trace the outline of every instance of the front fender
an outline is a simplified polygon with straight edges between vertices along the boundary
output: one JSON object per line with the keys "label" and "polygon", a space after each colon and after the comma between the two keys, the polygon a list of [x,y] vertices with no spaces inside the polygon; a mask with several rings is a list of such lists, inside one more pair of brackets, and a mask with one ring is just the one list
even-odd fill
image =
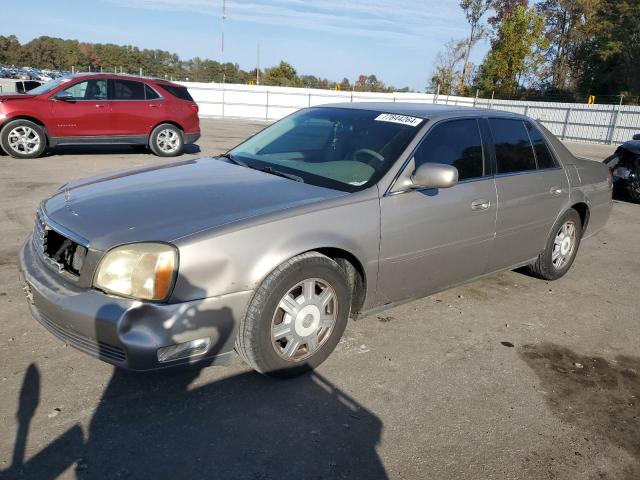
{"label": "front fender", "polygon": [[379,200],[377,194],[363,200],[347,204],[316,209],[293,215],[279,214],[273,219],[254,223],[243,227],[180,239],[175,242],[180,252],[180,270],[171,301],[182,301],[193,300],[195,295],[215,296],[255,289],[272,271],[287,260],[302,253],[323,248],[333,248],[343,250],[354,256],[362,265],[367,281],[367,299],[373,299],[377,281],[380,229]]}

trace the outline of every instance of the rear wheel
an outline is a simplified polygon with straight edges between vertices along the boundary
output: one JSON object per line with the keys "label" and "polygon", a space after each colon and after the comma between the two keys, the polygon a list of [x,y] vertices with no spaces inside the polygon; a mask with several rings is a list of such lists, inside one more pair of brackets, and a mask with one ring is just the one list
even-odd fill
{"label": "rear wheel", "polygon": [[0,142],[4,151],[14,158],[27,159],[39,157],[44,151],[47,143],[45,133],[42,127],[32,121],[26,120],[16,120],[6,124],[0,133]]}
{"label": "rear wheel", "polygon": [[182,154],[184,147],[184,140],[182,131],[174,125],[170,124],[161,124],[152,131],[149,141],[149,147],[155,155],[163,157],[170,157]]}
{"label": "rear wheel", "polygon": [[566,274],[573,264],[579,248],[582,236],[582,222],[580,216],[576,210],[570,209],[562,215],[554,225],[549,238],[544,252],[540,254],[536,262],[528,267],[528,270],[532,275],[545,280],[555,280],[560,278]]}
{"label": "rear wheel", "polygon": [[269,275],[257,290],[240,325],[236,346],[236,350],[251,367],[261,373],[281,378],[296,376],[320,365],[332,352],[343,334],[350,313],[351,294],[344,272],[334,260],[316,252],[310,252],[295,257],[286,262]]}

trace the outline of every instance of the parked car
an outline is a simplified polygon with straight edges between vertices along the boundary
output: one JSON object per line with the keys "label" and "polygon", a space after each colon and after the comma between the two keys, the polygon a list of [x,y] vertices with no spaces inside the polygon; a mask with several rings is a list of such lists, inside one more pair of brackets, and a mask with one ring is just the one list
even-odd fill
{"label": "parked car", "polygon": [[21,251],[20,265],[33,315],[53,333],[78,348],[115,365],[136,370],[150,370],[199,362],[226,363],[235,350],[256,371],[276,376],[293,376],[323,363],[339,341],[349,318],[424,296],[501,271],[526,266],[533,275],[550,281],[564,276],[574,262],[581,240],[602,228],[610,215],[612,184],[608,169],[601,163],[576,159],[546,128],[526,117],[505,112],[419,104],[353,103],[303,109],[261,131],[218,159],[203,158],[70,182],[42,203],[36,216],[35,229]]}
{"label": "parked car", "polygon": [[42,155],[46,148],[61,145],[120,144],[148,146],[155,155],[166,157],[180,155],[186,143],[196,142],[200,135],[198,107],[185,87],[159,79],[107,74],[80,74],[53,80],[24,94],[10,94],[0,95],[0,144],[5,152],[15,158],[34,158]]}
{"label": "parked car", "polygon": [[626,193],[630,200],[640,204],[640,134],[635,134],[632,141],[627,141],[616,149],[615,153],[603,162],[612,170],[613,179],[615,187]]}
{"label": "parked car", "polygon": [[42,82],[38,81],[30,80],[24,80],[20,81],[15,81],[15,89],[16,93],[26,93],[30,90],[34,89],[42,85]]}

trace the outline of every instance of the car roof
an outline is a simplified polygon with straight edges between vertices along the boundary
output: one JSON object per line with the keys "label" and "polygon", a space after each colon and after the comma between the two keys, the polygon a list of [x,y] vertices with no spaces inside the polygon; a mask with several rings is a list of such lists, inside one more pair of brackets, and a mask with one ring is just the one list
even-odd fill
{"label": "car roof", "polygon": [[520,114],[509,112],[490,109],[461,106],[447,105],[436,105],[427,103],[405,102],[352,102],[348,103],[335,103],[319,105],[318,108],[336,108],[362,110],[410,116],[432,120],[458,117],[463,116],[486,116],[512,118],[522,119],[529,118]]}
{"label": "car roof", "polygon": [[131,80],[141,80],[152,81],[161,84],[181,86],[170,81],[162,78],[149,76],[143,76],[131,74],[121,74],[105,72],[80,72],[70,75],[64,77],[66,78],[74,79],[83,78],[102,77],[113,78],[117,78]]}

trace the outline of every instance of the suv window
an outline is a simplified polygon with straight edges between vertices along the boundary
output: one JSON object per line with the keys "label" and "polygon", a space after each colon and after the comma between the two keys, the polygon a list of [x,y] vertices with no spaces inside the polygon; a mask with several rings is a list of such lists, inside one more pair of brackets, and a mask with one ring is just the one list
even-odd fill
{"label": "suv window", "polygon": [[144,84],[137,81],[114,79],[113,82],[113,100],[145,100],[145,93]]}
{"label": "suv window", "polygon": [[497,169],[497,174],[521,172],[536,169],[536,162],[532,145],[526,128],[524,122],[520,120],[504,119],[489,119],[490,124],[495,146]]}
{"label": "suv window", "polygon": [[539,169],[556,168],[557,166],[556,162],[549,149],[541,133],[535,126],[530,123],[526,124],[529,134],[529,135],[535,151],[537,163]]}
{"label": "suv window", "polygon": [[145,89],[145,97],[147,100],[151,100],[160,98],[160,95],[152,88],[148,85],[146,83],[144,87]]}
{"label": "suv window", "polygon": [[75,100],[107,100],[107,79],[91,79],[76,83],[63,90],[72,95]]}
{"label": "suv window", "polygon": [[434,163],[447,164],[456,167],[459,173],[459,181],[484,176],[484,168],[482,144],[478,123],[476,119],[461,119],[451,121],[435,126],[420,145],[414,155],[416,168],[423,163]]}
{"label": "suv window", "polygon": [[186,87],[171,85],[160,84],[162,87],[175,97],[180,99],[194,102]]}

